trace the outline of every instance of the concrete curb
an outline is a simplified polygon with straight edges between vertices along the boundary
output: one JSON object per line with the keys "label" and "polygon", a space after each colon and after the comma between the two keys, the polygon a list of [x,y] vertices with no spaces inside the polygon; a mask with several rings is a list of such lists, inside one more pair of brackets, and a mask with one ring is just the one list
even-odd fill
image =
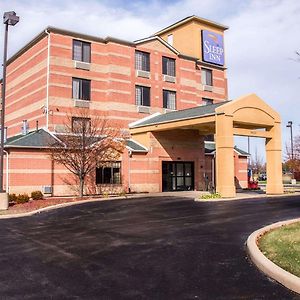
{"label": "concrete curb", "polygon": [[68,202],[59,204],[53,205],[36,210],[29,212],[14,214],[12,214],[0,215],[0,220],[3,219],[17,218],[31,216],[40,213],[57,209],[75,205],[86,203],[97,202],[111,200],[127,199],[130,197],[115,197],[113,198],[101,198],[85,200],[76,201],[72,202]]}
{"label": "concrete curb", "polygon": [[[1,215],[0,213],[0,220],[3,219],[17,218],[31,216],[40,213],[52,210],[66,207],[85,203],[98,202],[104,201],[119,200],[123,199],[127,200],[134,199],[142,198],[144,197],[155,198],[159,196],[162,196],[161,193],[142,193],[140,194],[133,194],[125,196],[112,197],[104,198],[97,198],[86,200],[82,200],[71,202],[69,202],[58,204],[53,205],[39,209],[33,211],[21,213],[13,214],[7,214]],[[186,196],[182,196],[185,198],[192,198],[194,197]],[[167,193],[163,196],[168,196]]]}
{"label": "concrete curb", "polygon": [[265,256],[263,254],[259,249],[257,245],[259,237],[260,237],[264,234],[269,231],[285,225],[291,224],[300,221],[300,218],[294,219],[275,223],[268,226],[262,228],[254,232],[248,237],[246,245],[247,245],[247,250],[250,257],[253,263],[264,273],[284,286],[293,291],[300,294],[300,278],[286,271],[275,264],[271,261]]}
{"label": "concrete curb", "polygon": [[258,198],[272,198],[285,197],[300,196],[300,192],[294,192],[296,193],[291,193],[283,194],[275,195],[277,194],[271,195],[262,194],[252,195],[243,196],[232,198],[218,198],[206,199],[196,198],[193,200],[200,202],[224,202],[228,201],[245,200],[255,200]]}

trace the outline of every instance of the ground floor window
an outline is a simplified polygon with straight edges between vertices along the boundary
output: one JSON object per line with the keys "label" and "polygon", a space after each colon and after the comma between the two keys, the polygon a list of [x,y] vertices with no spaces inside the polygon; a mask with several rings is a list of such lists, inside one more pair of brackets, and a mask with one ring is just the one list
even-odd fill
{"label": "ground floor window", "polygon": [[96,168],[96,184],[121,184],[121,162],[109,162],[100,167]]}

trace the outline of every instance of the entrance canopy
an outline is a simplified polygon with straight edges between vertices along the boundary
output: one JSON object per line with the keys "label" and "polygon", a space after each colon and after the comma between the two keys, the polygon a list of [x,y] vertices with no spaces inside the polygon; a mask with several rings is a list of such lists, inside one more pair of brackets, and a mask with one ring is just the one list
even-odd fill
{"label": "entrance canopy", "polygon": [[234,172],[234,160],[233,156],[234,142],[234,135],[258,137],[266,139],[267,179],[267,194],[283,194],[281,156],[281,120],[279,114],[255,94],[250,94],[231,101],[227,101],[215,104],[203,106],[162,114],[155,114],[130,124],[130,131],[134,139],[148,147],[150,142],[148,132],[165,131],[176,129],[189,130],[198,130],[200,135],[214,134],[216,146],[216,190],[224,197],[235,197]]}

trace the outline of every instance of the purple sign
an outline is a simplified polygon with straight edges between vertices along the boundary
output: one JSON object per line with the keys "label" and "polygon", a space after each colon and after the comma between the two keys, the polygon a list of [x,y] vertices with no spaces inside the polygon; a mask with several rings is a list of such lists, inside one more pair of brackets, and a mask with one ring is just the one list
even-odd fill
{"label": "purple sign", "polygon": [[202,30],[202,51],[203,61],[214,64],[220,65],[224,66],[224,53],[223,40],[223,36],[220,34],[206,30]]}

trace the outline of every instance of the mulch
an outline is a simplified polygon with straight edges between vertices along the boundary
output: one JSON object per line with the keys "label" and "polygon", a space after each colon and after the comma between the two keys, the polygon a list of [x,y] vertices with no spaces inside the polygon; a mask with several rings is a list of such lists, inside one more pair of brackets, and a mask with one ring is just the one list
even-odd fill
{"label": "mulch", "polygon": [[60,204],[85,200],[89,200],[97,198],[101,198],[101,196],[96,196],[98,197],[81,197],[83,198],[77,197],[55,197],[47,198],[40,200],[30,200],[29,202],[22,204],[10,204],[8,210],[2,211],[0,211],[0,215],[15,214],[31,212],[46,207]]}

